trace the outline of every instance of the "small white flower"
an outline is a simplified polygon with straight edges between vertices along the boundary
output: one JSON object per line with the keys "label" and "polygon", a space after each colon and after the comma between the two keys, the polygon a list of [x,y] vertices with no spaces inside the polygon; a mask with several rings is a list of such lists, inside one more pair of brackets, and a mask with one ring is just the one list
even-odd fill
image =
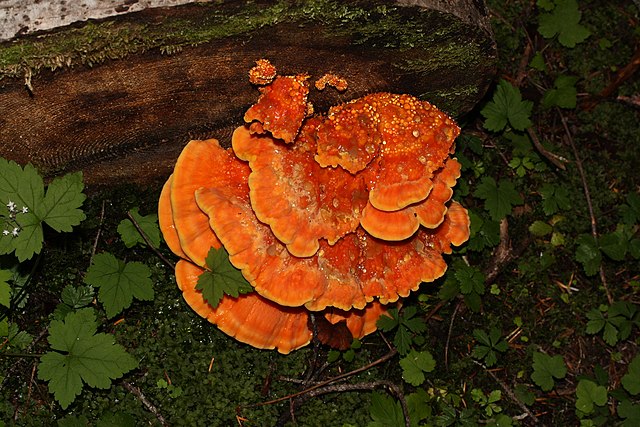
{"label": "small white flower", "polygon": [[23,206],[21,210],[22,213],[24,214],[28,213],[29,209],[27,208],[29,207]]}
{"label": "small white flower", "polygon": [[10,234],[10,231],[5,229],[6,230],[2,230],[4,231],[2,232],[4,236],[6,236]]}
{"label": "small white flower", "polygon": [[10,199],[6,205],[10,213],[11,212],[15,212],[16,210],[16,204],[12,201]]}
{"label": "small white flower", "polygon": [[19,233],[19,231],[20,231],[18,227],[15,227],[12,231],[11,233],[13,237],[17,237]]}

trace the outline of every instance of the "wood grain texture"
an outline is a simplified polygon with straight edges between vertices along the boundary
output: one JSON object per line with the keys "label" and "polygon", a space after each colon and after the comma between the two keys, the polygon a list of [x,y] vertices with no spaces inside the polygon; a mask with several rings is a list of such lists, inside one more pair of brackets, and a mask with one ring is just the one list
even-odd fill
{"label": "wood grain texture", "polygon": [[[134,55],[121,60],[108,61],[94,68],[80,67],[54,72],[42,72],[32,80],[33,94],[28,92],[22,80],[3,80],[0,89],[0,155],[23,164],[31,162],[48,176],[83,169],[88,184],[107,184],[125,181],[140,183],[160,181],[168,175],[180,151],[189,139],[214,137],[228,144],[232,130],[241,123],[244,110],[257,99],[258,91],[249,84],[247,72],[258,58],[267,58],[284,74],[308,72],[315,79],[327,72],[335,72],[349,80],[349,88],[343,95],[331,89],[320,92],[313,90],[310,98],[317,111],[326,111],[329,106],[377,91],[410,93],[431,101],[444,110],[459,116],[470,110],[483,95],[493,76],[495,65],[495,46],[486,28],[460,22],[459,18],[422,8],[399,8],[398,19],[418,13],[426,20],[433,20],[431,40],[432,52],[424,46],[399,49],[386,48],[381,42],[361,44],[355,35],[329,31],[323,23],[283,22],[243,34],[226,37],[185,49],[174,55],[162,55],[157,50]],[[472,47],[473,60],[468,63],[454,56],[453,64],[448,53],[440,60],[428,63],[428,59],[457,46]],[[203,8],[183,8],[170,19],[185,19],[194,13],[203,14]],[[454,31],[441,31],[444,36],[437,36],[438,27],[458,25]],[[402,69],[408,63],[418,63],[418,67]]]}

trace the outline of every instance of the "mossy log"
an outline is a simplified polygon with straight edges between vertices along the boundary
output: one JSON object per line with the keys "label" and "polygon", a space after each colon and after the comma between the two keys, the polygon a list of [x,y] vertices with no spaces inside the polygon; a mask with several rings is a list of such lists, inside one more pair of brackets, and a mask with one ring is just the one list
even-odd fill
{"label": "mossy log", "polygon": [[82,169],[89,184],[110,184],[125,181],[145,184],[166,178],[180,151],[189,139],[214,137],[227,144],[232,130],[241,123],[244,110],[257,99],[258,91],[249,84],[247,73],[257,59],[268,58],[282,74],[309,73],[314,79],[330,71],[348,79],[349,87],[343,94],[333,90],[312,91],[310,98],[316,111],[326,111],[328,107],[375,91],[409,93],[429,101],[458,118],[471,110],[484,94],[495,72],[496,51],[485,7],[479,0],[418,0],[343,2],[319,0],[292,2],[219,2],[148,10],[97,22],[82,23],[38,35],[29,35],[0,44],[0,156],[25,164],[29,161],[48,176]]}

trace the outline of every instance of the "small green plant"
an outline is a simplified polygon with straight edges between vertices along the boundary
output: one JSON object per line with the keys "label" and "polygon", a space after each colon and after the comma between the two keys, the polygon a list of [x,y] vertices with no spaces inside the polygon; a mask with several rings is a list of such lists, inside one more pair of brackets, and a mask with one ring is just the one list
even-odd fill
{"label": "small green plant", "polygon": [[551,13],[542,13],[539,17],[539,23],[538,30],[541,35],[546,38],[552,38],[558,35],[558,41],[562,45],[571,49],[588,38],[591,33],[587,28],[580,24],[581,16],[582,15],[578,8],[578,4],[576,0],[555,0],[555,3],[549,0],[539,1],[538,5],[546,11],[551,11]]}
{"label": "small green plant", "polygon": [[430,352],[426,351],[421,351],[411,350],[405,357],[400,359],[400,365],[402,368],[403,372],[402,376],[405,381],[414,386],[420,386],[425,380],[425,373],[431,372],[435,369],[436,363]]}
{"label": "small green plant", "polygon": [[63,321],[53,320],[50,325],[48,341],[53,351],[49,351],[42,356],[38,367],[38,378],[49,383],[49,389],[63,408],[67,408],[81,392],[85,382],[88,386],[105,389],[111,386],[111,380],[121,377],[125,373],[137,367],[139,363],[120,345],[115,343],[113,335],[102,333],[97,333],[97,324],[94,310],[90,308],[85,308],[68,314]]}
{"label": "small green plant", "polygon": [[486,119],[483,126],[488,130],[494,132],[499,132],[504,130],[508,125],[512,128],[520,131],[524,130],[532,125],[530,117],[533,106],[531,101],[523,101],[519,89],[515,87],[505,80],[500,80],[492,98],[480,112]]}
{"label": "small green plant", "polygon": [[329,351],[327,358],[327,363],[333,363],[341,358],[346,362],[352,362],[354,359],[357,351],[361,348],[362,344],[359,339],[354,339],[348,349],[344,351],[341,351],[333,349]]}
{"label": "small green plant", "polygon": [[481,308],[481,297],[485,292],[485,276],[476,268],[469,266],[463,261],[459,259],[452,262],[452,267],[447,274],[445,282],[439,293],[440,298],[444,300],[450,299],[461,293],[463,295],[465,303],[469,308],[475,312],[479,312]]}
{"label": "small green plant", "polygon": [[533,352],[533,371],[531,377],[535,384],[539,386],[544,391],[550,391],[554,386],[554,379],[560,379],[564,378],[567,372],[567,368],[561,355],[552,356],[539,352]]}
{"label": "small green plant", "polygon": [[181,396],[183,391],[181,387],[180,386],[176,386],[171,383],[169,383],[164,379],[159,379],[156,384],[159,389],[165,389],[167,392],[168,396],[172,398],[176,398]]}
{"label": "small green plant", "polygon": [[594,410],[594,406],[605,406],[608,397],[607,390],[604,386],[599,385],[592,381],[587,379],[583,379],[579,381],[576,391],[577,399],[575,405],[576,409],[583,415],[590,415]]}
{"label": "small green plant", "polygon": [[627,339],[630,336],[633,326],[640,327],[640,313],[637,306],[627,301],[619,301],[614,303],[610,306],[602,305],[599,308],[590,310],[587,314],[588,321],[586,331],[589,334],[594,334],[602,332],[604,341],[608,344],[612,346],[616,345],[619,341]]}
{"label": "small green plant", "polygon": [[492,177],[483,177],[481,181],[478,185],[474,193],[475,196],[485,201],[484,207],[489,213],[492,220],[498,221],[510,214],[514,206],[523,204],[523,199],[515,188],[514,184],[509,180],[503,179],[497,183]]}
{"label": "small green plant", "polygon": [[134,298],[149,301],[154,298],[153,284],[151,280],[149,267],[139,262],[124,262],[109,253],[96,254],[85,276],[85,283],[99,288],[98,299],[103,304],[108,317],[113,317],[130,306]]}
{"label": "small green plant", "polygon": [[497,404],[502,398],[502,392],[499,390],[492,390],[489,394],[485,394],[481,389],[476,388],[471,390],[471,396],[473,400],[480,405],[484,412],[487,417],[492,417],[496,414],[502,412],[502,408]]}
{"label": "small green plant", "polygon": [[397,328],[393,342],[401,355],[406,355],[410,350],[413,343],[422,339],[421,333],[426,330],[426,325],[422,319],[415,317],[418,308],[411,306],[407,306],[400,315],[398,309],[394,308],[388,311],[389,316],[381,316],[377,322],[378,328],[385,332],[389,332]]}
{"label": "small green plant", "polygon": [[211,248],[206,258],[207,270],[199,276],[196,288],[201,291],[204,299],[213,307],[217,307],[224,295],[229,295],[236,298],[241,294],[253,292],[253,288],[238,269],[233,266],[229,259],[229,255],[222,246],[220,249]]}
{"label": "small green plant", "polygon": [[497,328],[491,328],[488,334],[485,331],[478,329],[473,330],[473,335],[478,342],[478,344],[473,348],[472,355],[475,359],[483,360],[486,366],[489,367],[493,366],[497,361],[497,354],[506,352],[508,348],[508,343],[503,338],[500,332]]}
{"label": "small green plant", "polygon": [[572,109],[576,107],[577,97],[577,90],[575,85],[578,80],[578,77],[559,75],[554,82],[554,88],[548,90],[544,95],[542,101],[542,105],[548,108],[556,106],[561,108]]}

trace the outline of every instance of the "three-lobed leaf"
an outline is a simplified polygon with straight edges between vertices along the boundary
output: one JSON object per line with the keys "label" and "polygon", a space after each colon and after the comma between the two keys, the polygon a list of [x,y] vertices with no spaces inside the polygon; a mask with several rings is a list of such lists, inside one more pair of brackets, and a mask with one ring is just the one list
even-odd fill
{"label": "three-lobed leaf", "polygon": [[38,368],[38,378],[47,381],[49,389],[64,410],[74,401],[76,396],[81,392],[84,384],[93,387],[106,389],[110,386],[113,379],[119,378],[127,372],[137,367],[138,363],[122,346],[116,343],[113,336],[105,333],[96,333],[97,327],[94,309],[86,308],[75,312],[69,313],[63,321],[53,320],[49,327],[49,342],[53,351],[49,351],[42,356]]}
{"label": "three-lobed leaf", "polygon": [[485,208],[489,213],[491,217],[494,221],[498,221],[510,214],[514,206],[523,204],[523,199],[516,190],[514,184],[510,181],[503,179],[498,183],[491,177],[483,177],[475,191],[474,196],[485,200]]}
{"label": "three-lobed leaf", "polygon": [[542,204],[544,213],[550,216],[562,210],[567,210],[571,208],[571,203],[568,190],[564,187],[546,183],[540,189],[540,194],[542,198]]}
{"label": "three-lobed leaf", "polygon": [[575,85],[578,80],[578,77],[559,75],[554,82],[554,87],[545,93],[542,100],[542,105],[546,107],[551,107],[556,106],[562,108],[572,109],[576,107],[577,97],[577,90]]}
{"label": "three-lobed leaf", "polygon": [[576,391],[576,395],[577,397],[575,405],[576,409],[586,414],[590,414],[594,410],[594,406],[602,406],[606,404],[608,395],[607,394],[607,389],[603,386],[597,384],[590,380],[584,379],[579,381]]}
{"label": "three-lobed leaf", "polygon": [[556,5],[551,13],[544,13],[539,16],[539,25],[538,30],[541,35],[546,38],[551,38],[558,35],[558,40],[564,47],[573,48],[577,44],[585,40],[591,33],[587,28],[580,24],[581,14],[576,0],[556,0]]}
{"label": "three-lobed leaf", "polygon": [[532,380],[544,391],[550,391],[554,386],[554,378],[560,379],[564,378],[567,372],[562,356],[558,355],[554,356],[550,356],[546,354],[538,352],[533,352],[533,372],[531,375]]}
{"label": "three-lobed leaf", "polygon": [[489,130],[495,132],[499,132],[505,129],[509,124],[513,129],[521,131],[531,126],[532,124],[530,117],[533,104],[531,101],[523,101],[519,89],[515,87],[505,80],[500,80],[492,99],[480,112],[486,119],[484,123],[484,127]]}
{"label": "three-lobed leaf", "polygon": [[640,356],[636,355],[629,365],[627,372],[622,378],[621,382],[624,388],[632,395],[636,395],[640,393]]}
{"label": "three-lobed leaf", "polygon": [[130,306],[134,297],[140,300],[152,300],[154,296],[152,282],[150,278],[151,272],[147,266],[138,262],[123,262],[110,253],[102,253],[96,255],[84,278],[85,283],[99,288],[98,299],[104,306],[108,317],[113,317]]}
{"label": "three-lobed leaf", "polygon": [[196,289],[200,290],[205,301],[213,307],[217,307],[225,294],[235,298],[242,294],[248,293],[253,291],[252,287],[239,270],[231,264],[228,254],[225,249],[221,247],[220,249],[211,248],[206,258],[206,263],[209,270],[200,275],[197,282]]}
{"label": "three-lobed leaf", "polygon": [[402,376],[405,381],[414,386],[419,386],[424,382],[425,378],[424,372],[431,372],[435,369],[436,363],[430,352],[426,351],[421,351],[411,350],[406,357],[402,358],[399,363],[403,370]]}

